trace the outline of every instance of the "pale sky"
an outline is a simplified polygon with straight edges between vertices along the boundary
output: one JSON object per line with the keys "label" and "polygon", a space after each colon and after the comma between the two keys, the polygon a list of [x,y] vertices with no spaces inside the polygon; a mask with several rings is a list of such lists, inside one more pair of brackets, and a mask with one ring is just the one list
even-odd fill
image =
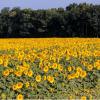
{"label": "pale sky", "polygon": [[10,8],[15,7],[28,8],[37,9],[41,9],[56,8],[61,7],[65,8],[67,6],[72,3],[83,3],[83,2],[95,4],[100,4],[100,0],[0,0],[0,9],[4,8],[5,7],[10,7]]}

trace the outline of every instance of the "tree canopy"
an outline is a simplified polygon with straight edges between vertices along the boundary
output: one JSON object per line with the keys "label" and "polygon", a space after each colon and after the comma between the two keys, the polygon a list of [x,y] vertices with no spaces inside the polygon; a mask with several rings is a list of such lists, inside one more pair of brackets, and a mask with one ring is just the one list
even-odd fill
{"label": "tree canopy", "polygon": [[11,9],[8,7],[3,8],[0,12],[0,36],[1,38],[6,37],[6,38],[9,37],[100,37],[100,5],[86,4],[87,3],[77,4],[73,3],[75,4],[71,4],[64,9],[65,8],[59,8],[43,10],[44,9],[37,10],[33,10],[28,8],[26,9],[22,9],[18,7],[15,7]]}

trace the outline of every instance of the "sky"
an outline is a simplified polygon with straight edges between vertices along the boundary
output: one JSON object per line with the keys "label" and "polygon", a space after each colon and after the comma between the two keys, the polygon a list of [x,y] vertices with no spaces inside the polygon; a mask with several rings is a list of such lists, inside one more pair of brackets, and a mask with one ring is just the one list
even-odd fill
{"label": "sky", "polygon": [[83,3],[83,2],[95,4],[100,4],[100,0],[0,0],[0,9],[4,8],[5,7],[10,7],[11,8],[16,7],[25,8],[40,9],[45,9],[54,8],[63,7],[64,8],[70,4],[75,3]]}

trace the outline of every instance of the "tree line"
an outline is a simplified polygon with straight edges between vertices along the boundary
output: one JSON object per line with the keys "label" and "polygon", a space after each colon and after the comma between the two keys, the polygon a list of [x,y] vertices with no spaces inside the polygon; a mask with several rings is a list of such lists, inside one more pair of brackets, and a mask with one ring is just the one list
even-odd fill
{"label": "tree line", "polygon": [[44,10],[45,9],[33,10],[29,8],[25,9],[18,8],[20,7],[15,7],[11,9],[8,7],[3,8],[0,12],[0,37],[5,38],[14,37],[18,38],[16,37],[100,37],[100,5],[87,4],[87,3],[78,4],[72,3],[74,4],[71,4],[65,8],[56,8]]}

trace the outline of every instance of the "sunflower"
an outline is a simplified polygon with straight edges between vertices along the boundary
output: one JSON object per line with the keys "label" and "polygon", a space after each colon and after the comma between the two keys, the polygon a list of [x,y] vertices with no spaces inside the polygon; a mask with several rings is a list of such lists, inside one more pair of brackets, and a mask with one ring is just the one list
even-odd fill
{"label": "sunflower", "polygon": [[28,75],[28,71],[26,69],[24,72],[25,75]]}
{"label": "sunflower", "polygon": [[72,73],[71,76],[72,79],[76,78],[76,73]]}
{"label": "sunflower", "polygon": [[41,76],[39,75],[36,76],[36,81],[39,82],[41,81]]}
{"label": "sunflower", "polygon": [[5,68],[6,67],[8,66],[8,62],[10,61],[6,60],[5,60],[3,64]]}
{"label": "sunflower", "polygon": [[18,55],[18,60],[21,61],[22,61],[23,57],[23,55]]}
{"label": "sunflower", "polygon": [[68,80],[71,80],[72,79],[71,75],[69,75],[67,76]]}
{"label": "sunflower", "polygon": [[77,67],[76,70],[77,72],[81,73],[82,72],[82,68],[81,67]]}
{"label": "sunflower", "polygon": [[58,69],[59,71],[63,71],[63,66],[59,65],[58,64]]}
{"label": "sunflower", "polygon": [[67,68],[70,73],[72,71],[72,67],[70,66]]}
{"label": "sunflower", "polygon": [[13,90],[17,90],[17,85],[13,85],[12,88]]}
{"label": "sunflower", "polygon": [[28,82],[25,83],[26,88],[28,88],[30,85],[30,83]]}
{"label": "sunflower", "polygon": [[86,96],[82,96],[81,99],[82,100],[86,100]]}
{"label": "sunflower", "polygon": [[52,66],[53,69],[57,69],[57,63],[54,63]]}
{"label": "sunflower", "polygon": [[100,70],[100,64],[98,67],[97,65],[97,70]]}
{"label": "sunflower", "polygon": [[0,57],[0,65],[3,64],[3,61]]}
{"label": "sunflower", "polygon": [[69,96],[69,100],[74,100],[73,97],[74,96]]}
{"label": "sunflower", "polygon": [[16,85],[17,87],[17,89],[21,89],[23,87],[23,83],[22,82],[18,82]]}
{"label": "sunflower", "polygon": [[23,100],[24,98],[22,94],[19,94],[16,99],[19,100]]}
{"label": "sunflower", "polygon": [[92,65],[88,65],[87,67],[89,71],[92,71],[93,67]]}
{"label": "sunflower", "polygon": [[4,70],[2,74],[7,77],[10,73],[8,69]]}
{"label": "sunflower", "polygon": [[22,76],[22,72],[20,71],[14,71],[14,74],[18,77]]}
{"label": "sunflower", "polygon": [[80,74],[80,75],[82,78],[86,77],[87,74],[86,71],[82,71]]}
{"label": "sunflower", "polygon": [[49,69],[48,65],[47,67],[46,65],[43,69],[44,72],[47,73]]}
{"label": "sunflower", "polygon": [[26,74],[30,77],[32,77],[33,73],[33,71],[32,70],[28,70],[30,71]]}
{"label": "sunflower", "polygon": [[47,76],[47,81],[48,79],[49,83],[53,83],[54,81],[54,77],[52,76]]}
{"label": "sunflower", "polygon": [[79,78],[79,74],[81,73],[77,72],[75,74],[76,79],[77,78]]}
{"label": "sunflower", "polygon": [[94,67],[98,68],[96,69],[99,70],[100,70],[100,60],[98,60],[94,63]]}

